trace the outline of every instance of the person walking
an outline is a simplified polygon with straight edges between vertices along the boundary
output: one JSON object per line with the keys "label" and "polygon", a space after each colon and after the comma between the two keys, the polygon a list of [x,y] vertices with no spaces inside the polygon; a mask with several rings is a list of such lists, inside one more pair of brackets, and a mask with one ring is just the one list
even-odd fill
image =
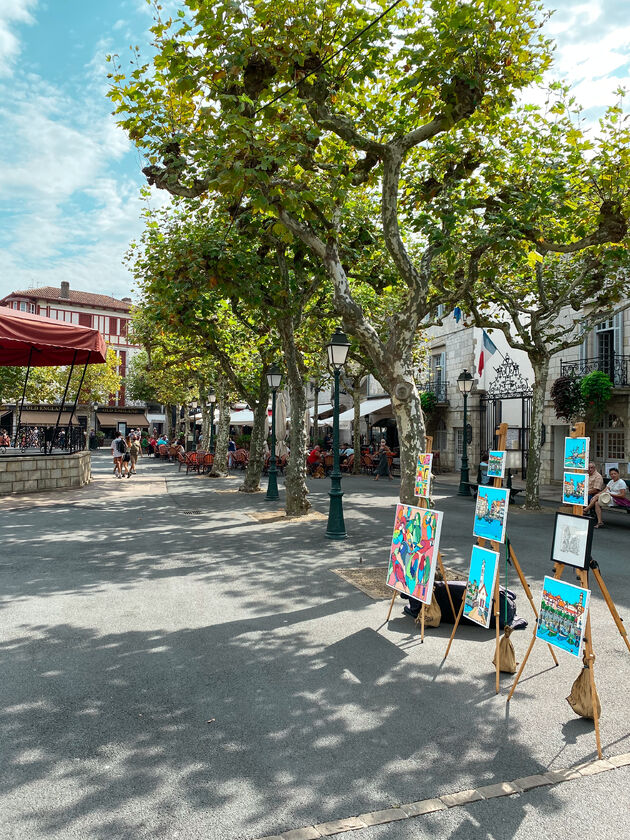
{"label": "person walking", "polygon": [[138,458],[142,455],[140,442],[137,436],[134,436],[130,443],[129,447],[130,463],[129,462],[130,469],[130,473],[134,475],[136,474],[136,466]]}
{"label": "person walking", "polygon": [[381,440],[378,455],[378,461],[377,474],[373,480],[378,481],[379,477],[386,477],[390,480],[394,480],[391,472],[389,459],[390,451],[386,445],[385,440]]}
{"label": "person walking", "polygon": [[113,475],[118,478],[122,478],[123,460],[126,450],[126,445],[122,434],[119,430],[113,438],[111,446],[114,466]]}

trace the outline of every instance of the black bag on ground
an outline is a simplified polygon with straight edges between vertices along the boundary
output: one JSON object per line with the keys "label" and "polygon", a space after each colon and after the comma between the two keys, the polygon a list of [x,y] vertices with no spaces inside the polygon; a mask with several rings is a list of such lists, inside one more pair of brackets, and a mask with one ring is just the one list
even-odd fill
{"label": "black bag on ground", "polygon": [[[436,581],[434,590],[436,599],[441,609],[443,623],[454,623],[467,587],[467,581],[449,581],[449,588],[455,611],[455,618],[452,612],[444,581]],[[507,605],[507,624],[515,629],[524,629],[527,625],[527,621],[516,617],[516,597],[515,593],[501,586],[499,590],[499,604],[500,608],[499,619],[499,628],[503,628],[506,622],[506,603]],[[471,621],[462,615],[460,624],[479,626],[476,622]],[[494,611],[492,612],[490,624],[491,629],[495,627]]]}

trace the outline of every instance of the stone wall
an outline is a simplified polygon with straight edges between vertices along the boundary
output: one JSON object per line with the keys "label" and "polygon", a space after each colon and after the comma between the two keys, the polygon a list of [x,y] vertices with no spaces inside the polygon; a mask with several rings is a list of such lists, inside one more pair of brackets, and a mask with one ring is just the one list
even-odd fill
{"label": "stone wall", "polygon": [[91,481],[91,461],[89,451],[70,454],[32,457],[26,456],[0,456],[0,497],[54,489],[80,487]]}

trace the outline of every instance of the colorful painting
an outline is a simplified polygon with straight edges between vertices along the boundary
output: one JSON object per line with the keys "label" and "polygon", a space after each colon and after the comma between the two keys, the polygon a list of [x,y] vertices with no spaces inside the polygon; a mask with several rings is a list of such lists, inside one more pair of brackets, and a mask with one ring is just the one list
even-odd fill
{"label": "colorful painting", "polygon": [[433,457],[433,453],[420,453],[418,458],[415,488],[415,496],[425,498],[429,498],[430,494],[432,462]]}
{"label": "colorful painting", "polygon": [[388,586],[427,604],[431,602],[443,514],[442,511],[397,504],[387,579]]}
{"label": "colorful painting", "polygon": [[564,470],[587,470],[589,461],[589,447],[590,439],[586,437],[570,438],[570,437],[565,438],[564,465]]}
{"label": "colorful painting", "polygon": [[474,521],[473,534],[477,537],[498,542],[504,543],[509,500],[509,489],[496,488],[488,486],[479,486],[477,496]]}
{"label": "colorful painting", "polygon": [[504,476],[506,460],[506,451],[490,451],[488,455],[488,467],[487,474],[488,478],[503,478]]}
{"label": "colorful painting", "polygon": [[477,623],[484,627],[489,628],[494,591],[499,562],[499,553],[477,546],[473,546],[467,586],[466,591],[463,615],[472,621]]}
{"label": "colorful painting", "polygon": [[552,561],[558,563],[584,569],[588,567],[590,557],[593,532],[593,520],[587,517],[558,512],[556,516],[551,556]]}
{"label": "colorful painting", "polygon": [[580,473],[564,472],[563,483],[563,503],[570,505],[577,505],[588,506],[588,475],[585,473]]}
{"label": "colorful painting", "polygon": [[536,637],[578,658],[581,654],[590,596],[590,590],[547,576],[544,579],[542,597],[536,631]]}

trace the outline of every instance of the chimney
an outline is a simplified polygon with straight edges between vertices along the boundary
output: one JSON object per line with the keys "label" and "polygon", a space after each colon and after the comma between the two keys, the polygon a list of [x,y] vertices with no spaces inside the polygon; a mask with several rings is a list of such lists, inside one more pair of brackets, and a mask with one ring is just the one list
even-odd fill
{"label": "chimney", "polygon": [[62,299],[69,300],[70,297],[69,292],[69,281],[61,281],[60,295],[58,296]]}

